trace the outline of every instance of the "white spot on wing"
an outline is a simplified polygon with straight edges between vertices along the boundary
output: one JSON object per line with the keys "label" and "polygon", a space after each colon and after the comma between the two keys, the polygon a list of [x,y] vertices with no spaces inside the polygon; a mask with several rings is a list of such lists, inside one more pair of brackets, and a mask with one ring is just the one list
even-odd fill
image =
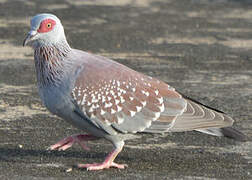
{"label": "white spot on wing", "polygon": [[113,114],[117,112],[115,110],[111,108],[111,114]]}
{"label": "white spot on wing", "polygon": [[159,97],[161,98],[157,98],[160,104],[164,103],[163,102],[163,97]]}
{"label": "white spot on wing", "polygon": [[118,124],[119,124],[123,123],[124,119],[124,118],[117,116]]}
{"label": "white spot on wing", "polygon": [[102,108],[100,114],[103,115],[106,113]]}
{"label": "white spot on wing", "polygon": [[111,125],[110,120],[109,122],[106,118],[105,121],[106,125],[110,126]]}
{"label": "white spot on wing", "polygon": [[117,110],[119,113],[122,109],[122,107],[121,106],[117,106]]}
{"label": "white spot on wing", "polygon": [[125,101],[125,100],[121,95],[120,98],[121,103],[124,103]]}
{"label": "white spot on wing", "polygon": [[165,108],[163,103],[159,108],[161,112],[163,112]]}
{"label": "white spot on wing", "polygon": [[130,112],[130,116],[132,117],[137,113],[134,111],[128,111]]}
{"label": "white spot on wing", "polygon": [[110,101],[109,103],[105,103],[105,106],[103,107],[108,108],[112,106],[112,103]]}
{"label": "white spot on wing", "polygon": [[156,112],[155,114],[155,118],[154,116],[153,121],[155,121],[159,118],[161,113],[160,112]]}
{"label": "white spot on wing", "polygon": [[115,98],[115,103],[116,105],[120,103],[120,100],[116,99]]}
{"label": "white spot on wing", "polygon": [[142,108],[141,106],[136,106],[137,112],[140,112]]}
{"label": "white spot on wing", "polygon": [[142,107],[146,106],[146,101],[144,101],[140,103],[144,106]]}

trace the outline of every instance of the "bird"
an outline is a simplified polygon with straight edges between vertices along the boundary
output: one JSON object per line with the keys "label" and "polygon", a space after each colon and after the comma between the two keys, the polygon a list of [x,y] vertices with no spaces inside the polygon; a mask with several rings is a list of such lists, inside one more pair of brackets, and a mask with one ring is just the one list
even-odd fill
{"label": "bird", "polygon": [[48,150],[65,150],[71,147],[75,143],[79,144],[82,148],[88,150],[87,142],[104,138],[113,145],[113,150],[106,156],[104,161],[100,163],[82,164],[78,164],[78,168],[85,168],[88,170],[100,170],[113,167],[114,168],[123,169],[127,167],[127,164],[119,164],[114,161],[118,154],[121,152],[126,141],[133,139],[148,133],[164,133],[168,132],[197,131],[216,136],[225,136],[240,141],[246,141],[246,135],[231,127],[234,121],[230,116],[216,109],[211,108],[184,95],[168,84],[158,79],[136,71],[124,65],[110,59],[102,56],[71,48],[66,39],[64,28],[59,18],[52,14],[46,13],[38,14],[31,18],[29,31],[23,42],[23,46],[30,45],[33,49],[36,75],[39,95],[43,103],[51,113],[56,115],[82,131],[82,133],[69,136],[50,146]]}

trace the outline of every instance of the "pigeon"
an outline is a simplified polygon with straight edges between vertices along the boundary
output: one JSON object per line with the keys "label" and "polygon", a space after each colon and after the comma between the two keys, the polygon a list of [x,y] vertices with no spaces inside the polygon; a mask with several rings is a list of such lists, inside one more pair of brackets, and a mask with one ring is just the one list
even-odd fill
{"label": "pigeon", "polygon": [[195,130],[204,133],[216,136],[225,136],[240,141],[245,141],[246,137],[245,135],[231,127],[234,121],[231,117],[222,112],[204,105],[180,93],[165,82],[141,73],[108,58],[71,48],[66,39],[63,26],[59,18],[52,14],[44,13],[33,17],[30,22],[31,28],[24,40],[23,46],[30,45],[34,50],[34,57],[39,95],[43,103],[51,113],[57,115],[82,131],[83,133],[70,136],[49,147],[50,150],[65,150],[71,147],[75,143],[79,144],[83,149],[89,149],[86,144],[89,141],[97,140],[103,138],[113,144],[113,150],[106,157],[102,163],[82,164],[78,164],[78,167],[90,170],[100,170],[112,167],[122,169],[126,168],[127,164],[119,164],[113,161],[121,151],[126,141],[138,137],[147,133],[157,133],[174,132],[191,131]]}

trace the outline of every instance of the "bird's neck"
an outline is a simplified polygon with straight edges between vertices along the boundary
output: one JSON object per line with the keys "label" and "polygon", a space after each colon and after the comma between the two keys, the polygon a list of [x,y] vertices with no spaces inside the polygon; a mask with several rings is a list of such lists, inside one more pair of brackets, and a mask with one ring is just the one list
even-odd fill
{"label": "bird's neck", "polygon": [[37,76],[38,85],[41,86],[56,85],[60,83],[63,78],[65,73],[64,71],[69,64],[71,64],[68,59],[67,57],[69,53],[71,50],[70,46],[66,43],[63,44],[63,43],[55,45],[49,45],[36,47],[34,53],[35,64]]}

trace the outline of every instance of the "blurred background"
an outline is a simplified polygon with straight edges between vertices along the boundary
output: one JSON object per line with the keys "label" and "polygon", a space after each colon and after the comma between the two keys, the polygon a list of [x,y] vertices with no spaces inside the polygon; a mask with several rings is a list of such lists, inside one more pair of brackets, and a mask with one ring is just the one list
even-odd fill
{"label": "blurred background", "polygon": [[0,179],[47,179],[51,178],[70,179],[88,178],[93,179],[233,179],[252,179],[252,142],[238,143],[228,139],[209,136],[194,132],[177,133],[160,135],[147,135],[142,138],[127,142],[124,150],[117,158],[117,162],[129,164],[129,168],[122,170],[113,169],[97,172],[88,172],[74,168],[75,164],[80,163],[101,161],[111,147],[106,141],[89,142],[92,152],[83,151],[80,147],[75,146],[65,152],[47,152],[46,148],[65,136],[80,132],[60,119],[50,114],[41,103],[37,93],[36,79],[34,71],[33,52],[30,47],[22,47],[22,42],[29,29],[29,22],[32,16],[45,12],[53,13],[61,19],[69,43],[71,47],[102,55],[111,58],[136,70],[158,78],[168,83],[184,94],[212,107],[222,110],[236,119],[235,128],[252,138],[252,1],[247,0],[78,0],[0,0],[0,173]]}

